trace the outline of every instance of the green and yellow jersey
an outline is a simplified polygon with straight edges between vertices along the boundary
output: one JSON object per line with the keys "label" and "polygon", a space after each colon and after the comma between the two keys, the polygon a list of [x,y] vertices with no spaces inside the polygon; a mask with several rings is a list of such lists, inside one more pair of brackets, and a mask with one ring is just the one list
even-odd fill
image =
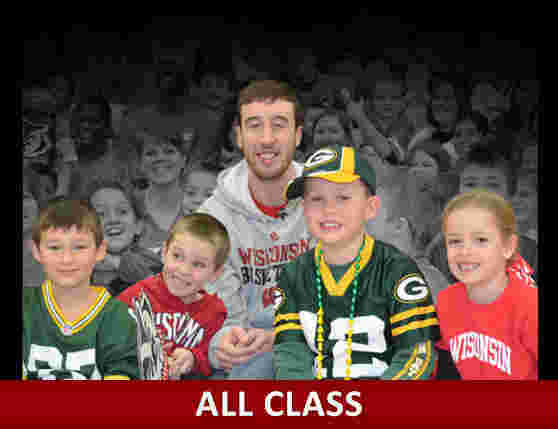
{"label": "green and yellow jersey", "polygon": [[275,323],[274,364],[277,379],[314,379],[317,371],[317,357],[318,297],[316,283],[316,270],[320,272],[323,285],[323,353],[322,378],[344,378],[347,370],[347,336],[352,298],[353,279],[358,273],[358,288],[355,304],[350,366],[350,378],[415,379],[431,378],[435,368],[436,354],[433,346],[440,336],[439,325],[429,288],[415,262],[392,246],[366,235],[365,242],[361,255],[360,271],[356,274],[356,264],[332,270],[323,260],[318,264],[318,253],[319,245],[285,266],[279,281],[280,295],[277,300]]}
{"label": "green and yellow jersey", "polygon": [[126,304],[112,298],[105,288],[92,286],[97,294],[95,302],[83,315],[73,322],[66,320],[54,298],[51,281],[45,281],[40,288],[23,288],[23,378],[48,380],[65,379],[91,380],[108,379],[138,379],[136,323],[129,314]]}

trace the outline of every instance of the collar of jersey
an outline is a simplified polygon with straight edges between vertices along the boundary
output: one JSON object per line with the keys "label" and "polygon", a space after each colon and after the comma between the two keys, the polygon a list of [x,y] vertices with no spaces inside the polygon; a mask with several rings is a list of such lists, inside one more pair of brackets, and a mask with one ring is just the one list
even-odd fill
{"label": "collar of jersey", "polygon": [[[343,296],[355,277],[367,264],[370,260],[372,256],[374,245],[374,239],[369,235],[365,233],[365,243],[361,255],[360,267],[358,272],[356,272],[356,259],[345,273],[338,283],[336,282],[324,258],[322,258],[320,265],[320,271],[323,283],[330,296]],[[316,265],[318,265],[319,257],[319,252],[323,243],[320,240],[315,249],[314,255]]]}
{"label": "collar of jersey", "polygon": [[53,293],[51,280],[47,280],[42,285],[42,292],[46,308],[51,317],[58,327],[62,330],[65,328],[70,328],[72,335],[80,331],[90,324],[100,312],[108,301],[110,297],[110,295],[106,289],[102,287],[92,287],[97,291],[97,296],[93,304],[81,315],[74,322],[69,322],[64,316],[60,308],[56,302]]}

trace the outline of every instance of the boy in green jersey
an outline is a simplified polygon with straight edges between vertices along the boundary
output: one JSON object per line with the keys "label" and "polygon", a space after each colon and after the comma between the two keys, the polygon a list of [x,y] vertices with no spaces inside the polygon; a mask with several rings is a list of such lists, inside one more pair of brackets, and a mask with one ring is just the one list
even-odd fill
{"label": "boy in green jersey", "polygon": [[23,288],[23,378],[47,380],[70,379],[116,379],[125,380],[138,378],[136,324],[124,303],[112,298],[105,288],[91,285],[90,280],[94,265],[106,256],[106,245],[103,235],[103,229],[93,208],[83,201],[62,199],[54,201],[44,208],[33,226],[32,237],[32,253],[36,260],[42,264],[46,280],[40,288]]}
{"label": "boy in green jersey", "polygon": [[376,182],[374,170],[350,147],[333,146],[316,151],[306,161],[303,175],[290,183],[287,188],[287,198],[291,201],[301,196],[307,225],[311,233],[318,241],[317,246],[286,265],[279,280],[280,295],[276,300],[274,359],[275,375],[277,379],[373,378],[380,379],[431,379],[436,367],[437,355],[433,346],[440,336],[438,321],[430,292],[423,275],[413,260],[393,246],[376,239],[366,233],[365,224],[376,216],[380,202],[375,193]]}

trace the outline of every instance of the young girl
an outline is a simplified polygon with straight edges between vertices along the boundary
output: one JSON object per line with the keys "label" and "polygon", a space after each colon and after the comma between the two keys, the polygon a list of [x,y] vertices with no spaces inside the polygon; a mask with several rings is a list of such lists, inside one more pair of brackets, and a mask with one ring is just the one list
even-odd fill
{"label": "young girl", "polygon": [[443,231],[447,248],[450,269],[459,282],[440,292],[436,309],[438,314],[442,336],[439,347],[450,352],[462,379],[537,379],[538,345],[538,289],[531,276],[532,269],[518,253],[518,237],[516,221],[512,205],[496,193],[479,189],[459,195],[449,202],[443,213]]}
{"label": "young girl", "polygon": [[[104,181],[93,184],[89,196],[89,202],[94,208],[101,221],[107,243],[107,254],[101,262],[96,264],[93,273],[94,284],[105,286],[114,297],[130,286],[160,271],[163,265],[157,253],[148,249],[145,243],[149,236],[149,225],[140,218],[130,196],[123,186],[115,182]],[[140,236],[146,237],[140,240]]]}

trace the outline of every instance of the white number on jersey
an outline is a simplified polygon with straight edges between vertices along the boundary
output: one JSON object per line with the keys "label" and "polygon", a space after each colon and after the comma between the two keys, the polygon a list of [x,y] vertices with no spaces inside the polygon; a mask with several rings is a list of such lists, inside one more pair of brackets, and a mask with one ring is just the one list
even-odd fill
{"label": "white number on jersey", "polygon": [[[55,376],[51,373],[55,370],[66,370],[71,371],[72,379],[85,380],[86,378],[80,371],[82,366],[91,365],[96,365],[95,354],[95,349],[93,348],[72,352],[66,353],[66,362],[63,368],[63,354],[56,347],[31,344],[28,361],[28,367],[27,372],[37,372],[38,378],[44,380],[55,379]],[[37,369],[36,361],[47,362],[49,369]],[[101,376],[96,366],[90,379],[100,379]]]}

